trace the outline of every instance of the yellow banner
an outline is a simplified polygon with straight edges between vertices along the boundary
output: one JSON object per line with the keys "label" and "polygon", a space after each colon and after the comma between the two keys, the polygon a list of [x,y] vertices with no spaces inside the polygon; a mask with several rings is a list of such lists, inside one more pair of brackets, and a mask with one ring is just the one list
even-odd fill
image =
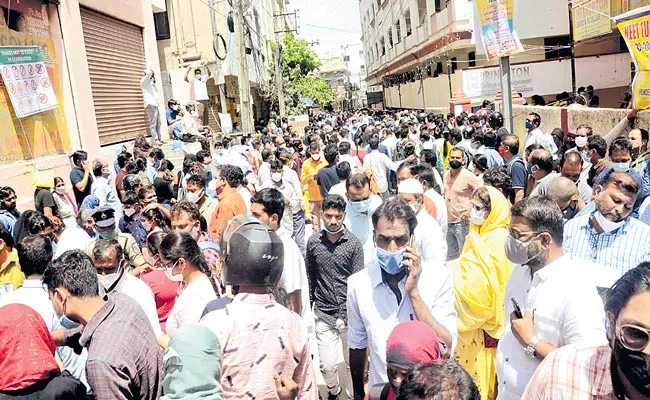
{"label": "yellow banner", "polygon": [[616,17],[617,26],[625,41],[635,63],[637,71],[633,83],[633,104],[634,108],[645,109],[650,107],[650,7],[644,7],[626,13]]}
{"label": "yellow banner", "polygon": [[584,2],[575,3],[572,9],[573,25],[573,36],[575,41],[579,41],[609,33],[612,29],[610,17],[612,9],[611,0],[588,0]]}
{"label": "yellow banner", "polygon": [[475,13],[474,17],[479,18],[481,31],[480,34],[484,49],[488,59],[513,55],[522,52],[523,48],[513,26],[514,4],[514,0],[476,0]]}

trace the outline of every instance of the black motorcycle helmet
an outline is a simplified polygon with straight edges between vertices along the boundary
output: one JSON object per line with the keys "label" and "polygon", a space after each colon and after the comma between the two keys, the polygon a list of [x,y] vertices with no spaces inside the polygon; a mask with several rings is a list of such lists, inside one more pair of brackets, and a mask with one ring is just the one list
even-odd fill
{"label": "black motorcycle helmet", "polygon": [[235,286],[241,285],[264,286],[273,287],[277,285],[283,270],[284,260],[284,246],[277,234],[260,221],[248,215],[240,215],[230,220],[224,229],[220,242],[223,275],[225,280],[225,284]]}
{"label": "black motorcycle helmet", "polygon": [[504,123],[504,119],[502,114],[499,112],[494,112],[489,115],[488,120],[489,125],[493,128],[491,129],[497,130],[502,127],[503,127]]}

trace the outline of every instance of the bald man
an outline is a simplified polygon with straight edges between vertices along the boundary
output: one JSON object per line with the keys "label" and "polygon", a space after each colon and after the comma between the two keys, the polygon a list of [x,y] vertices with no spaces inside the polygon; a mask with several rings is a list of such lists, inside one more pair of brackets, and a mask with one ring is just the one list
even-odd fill
{"label": "bald man", "polygon": [[572,219],[576,215],[585,208],[585,202],[580,196],[577,188],[575,184],[571,179],[561,176],[553,180],[549,186],[547,193],[548,197],[555,201],[562,211],[565,222]]}
{"label": "bald man", "polygon": [[582,178],[583,164],[583,160],[580,153],[574,152],[566,153],[562,164],[561,173],[562,177],[570,179],[577,187],[580,196],[586,204],[590,201],[592,194],[592,188]]}

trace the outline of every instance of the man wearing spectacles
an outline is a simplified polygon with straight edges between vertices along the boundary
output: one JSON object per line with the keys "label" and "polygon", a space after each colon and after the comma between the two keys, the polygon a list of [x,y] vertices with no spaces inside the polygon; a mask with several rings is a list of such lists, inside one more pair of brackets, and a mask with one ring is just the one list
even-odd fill
{"label": "man wearing spectacles", "polygon": [[605,308],[607,315],[609,328],[608,333],[609,345],[566,347],[555,352],[545,359],[535,373],[522,398],[539,400],[563,398],[570,399],[646,399],[650,397],[650,315],[647,311],[650,306],[650,287],[647,283],[650,279],[650,263],[644,263],[624,274],[609,291]]}
{"label": "man wearing spectacles", "polygon": [[562,248],[564,223],[562,213],[556,203],[547,197],[534,196],[520,201],[512,208],[511,215],[510,235],[506,239],[505,252],[509,260],[516,264],[506,287],[505,302],[505,330],[497,349],[498,400],[520,399],[528,382],[543,359],[558,348],[573,344],[604,344],[605,337],[603,304],[594,285],[586,281],[579,269],[585,262],[566,253]]}
{"label": "man wearing spectacles", "polygon": [[457,340],[457,315],[454,305],[453,280],[448,269],[437,266],[431,261],[423,261],[416,248],[414,232],[418,221],[415,213],[404,199],[391,196],[372,215],[376,256],[366,262],[366,268],[352,275],[348,280],[347,303],[349,360],[355,399],[364,399],[364,372],[369,349],[370,366],[369,371],[369,387],[388,382],[385,350],[389,334],[396,325],[403,321],[414,320],[423,321],[432,327],[446,347],[445,357],[452,357]]}

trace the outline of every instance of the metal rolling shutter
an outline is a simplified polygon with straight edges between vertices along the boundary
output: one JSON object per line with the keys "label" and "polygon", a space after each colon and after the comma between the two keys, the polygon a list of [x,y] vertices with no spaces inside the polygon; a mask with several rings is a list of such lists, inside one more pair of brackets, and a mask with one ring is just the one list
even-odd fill
{"label": "metal rolling shutter", "polygon": [[143,97],[139,83],[145,68],[145,59],[142,32],[141,28],[82,7],[81,15],[85,45],[89,67],[92,91],[100,141],[104,145],[133,139],[138,133],[146,133],[147,127]]}

